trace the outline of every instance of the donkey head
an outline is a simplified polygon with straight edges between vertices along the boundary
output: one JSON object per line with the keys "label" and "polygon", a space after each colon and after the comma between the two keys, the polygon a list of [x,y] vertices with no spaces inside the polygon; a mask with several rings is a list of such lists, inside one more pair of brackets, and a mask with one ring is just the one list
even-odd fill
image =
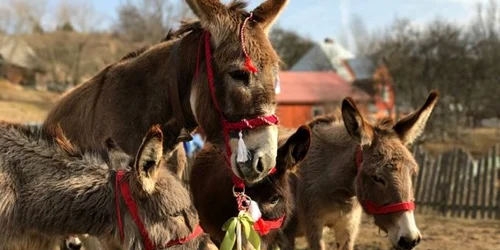
{"label": "donkey head", "polygon": [[398,249],[413,249],[420,241],[421,235],[416,225],[412,209],[406,209],[390,212],[371,212],[368,203],[375,204],[380,207],[386,207],[397,204],[408,204],[414,200],[412,177],[418,170],[416,161],[406,146],[412,143],[417,137],[421,135],[438,99],[438,94],[435,90],[429,96],[425,104],[418,110],[398,122],[394,125],[392,120],[383,120],[375,125],[368,124],[356,107],[352,99],[348,98],[342,103],[342,114],[345,126],[350,136],[361,145],[362,155],[362,163],[358,172],[356,183],[356,194],[366,212],[374,214],[375,224],[387,233],[392,244]]}
{"label": "donkey head", "polygon": [[[279,58],[273,49],[268,38],[268,33],[273,23],[287,3],[287,0],[267,0],[253,11],[251,20],[245,21],[251,14],[244,10],[246,4],[240,1],[235,1],[228,6],[217,0],[187,0],[188,5],[199,18],[204,30],[210,32],[210,49],[212,54],[211,63],[213,68],[215,91],[215,98],[219,104],[222,115],[228,122],[235,122],[247,119],[274,114],[276,109],[275,86],[278,80]],[[248,161],[236,163],[236,153],[231,156],[231,164],[236,175],[250,183],[260,180],[274,167],[277,151],[277,138],[278,130],[276,126],[267,126],[242,132],[249,153]],[[193,79],[190,99],[193,112],[198,123],[203,129],[209,141],[221,141],[222,135],[222,126],[220,118],[212,100],[208,83],[205,56],[200,56],[199,75]],[[237,152],[238,131],[230,135],[230,145],[232,152]],[[246,65],[246,57],[244,51],[246,51],[257,72],[251,72]],[[244,43],[241,42],[244,35]]]}
{"label": "donkey head", "polygon": [[289,178],[289,174],[296,171],[296,168],[308,153],[311,139],[311,133],[308,126],[302,126],[283,142],[278,151],[276,172],[267,176],[265,179],[247,188],[247,194],[258,203],[264,220],[274,220],[285,215],[290,215],[293,195],[290,189]]}
{"label": "donkey head", "polygon": [[[153,126],[146,135],[137,153],[136,157],[132,160],[131,169],[122,166],[128,157],[116,145],[113,141],[108,140],[110,164],[119,164],[113,168],[127,171],[122,182],[129,182],[131,197],[137,205],[140,220],[142,221],[152,243],[157,248],[166,248],[167,243],[173,240],[185,237],[197,226],[198,220],[197,214],[191,203],[190,196],[179,180],[164,166],[163,147],[163,133],[158,126]],[[126,198],[120,185],[120,190],[114,190],[121,195],[120,211],[122,215],[125,234],[125,241],[137,248],[142,237],[139,229],[125,201]],[[136,239],[131,241],[127,237]]]}

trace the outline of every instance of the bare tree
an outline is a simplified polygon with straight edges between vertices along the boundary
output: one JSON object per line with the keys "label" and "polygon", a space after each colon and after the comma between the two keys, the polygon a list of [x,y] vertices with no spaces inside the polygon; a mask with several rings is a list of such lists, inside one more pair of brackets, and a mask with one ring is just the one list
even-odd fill
{"label": "bare tree", "polygon": [[85,1],[78,1],[60,0],[54,14],[58,27],[60,28],[66,25],[70,25],[72,29],[82,33],[87,33],[95,30],[96,28],[103,19],[103,18],[95,9],[91,2]]}
{"label": "bare tree", "polygon": [[284,29],[279,27],[277,27],[271,30],[270,37],[271,42],[274,48],[277,52],[283,62],[282,69],[288,69],[294,65],[300,58],[312,48],[313,43],[309,38],[303,37],[297,33],[293,31]]}
{"label": "bare tree", "polygon": [[115,26],[115,30],[120,34],[126,38],[133,41],[139,41],[156,42],[162,39],[166,34],[169,29],[173,28],[174,23],[178,23],[179,21],[188,17],[192,16],[191,12],[184,2],[180,2],[171,0],[137,0],[135,1],[129,0],[118,7],[118,20]]}
{"label": "bare tree", "polygon": [[0,25],[2,25],[1,29],[6,33],[30,33],[35,25],[40,25],[44,16],[46,15],[47,0],[32,1],[28,0],[10,0],[7,7],[0,9],[1,18]]}
{"label": "bare tree", "polygon": [[443,94],[430,125],[431,134],[443,138],[449,137],[460,139],[460,132],[463,128],[479,126],[482,119],[492,117],[500,117],[499,106],[496,99],[500,93],[498,85],[500,78],[500,27],[498,23],[498,8],[493,1],[485,8],[478,4],[476,19],[469,24],[469,28],[441,20],[436,20],[423,27],[417,27],[407,20],[398,20],[388,29],[383,38],[378,41],[372,52],[374,57],[383,58],[388,66],[395,83],[398,107],[404,106],[417,107],[421,99],[432,89],[438,88]]}

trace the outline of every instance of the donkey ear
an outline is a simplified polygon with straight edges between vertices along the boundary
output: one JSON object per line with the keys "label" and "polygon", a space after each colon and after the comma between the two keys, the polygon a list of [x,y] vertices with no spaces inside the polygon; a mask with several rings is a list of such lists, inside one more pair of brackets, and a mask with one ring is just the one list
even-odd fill
{"label": "donkey ear", "polygon": [[372,126],[367,123],[357,108],[352,98],[348,97],[348,98],[344,99],[342,103],[342,115],[345,127],[351,137],[357,141],[361,145],[370,145],[373,140],[373,130]]}
{"label": "donkey ear", "polygon": [[197,17],[203,22],[211,22],[217,19],[219,14],[221,13],[225,13],[226,7],[219,1],[221,0],[186,0],[187,3],[190,8]]}
{"label": "donkey ear", "polygon": [[280,146],[278,150],[277,161],[279,170],[284,171],[286,170],[295,171],[296,166],[304,159],[308,152],[310,145],[311,137],[311,133],[310,128],[306,125],[302,125],[304,126],[299,127],[295,133],[288,138],[284,145]]}
{"label": "donkey ear", "polygon": [[148,131],[138,151],[134,164],[135,171],[142,189],[148,193],[152,193],[154,190],[155,182],[157,177],[158,171],[160,167],[163,154],[163,134],[161,130],[159,125],[155,125]]}
{"label": "donkey ear", "polygon": [[430,116],[437,102],[439,97],[439,93],[435,90],[430,93],[424,105],[418,110],[400,120],[393,128],[400,138],[405,145],[411,144],[421,135]]}
{"label": "donkey ear", "polygon": [[254,18],[262,27],[266,33],[268,33],[273,24],[279,15],[288,3],[288,0],[267,0],[259,6],[253,10]]}

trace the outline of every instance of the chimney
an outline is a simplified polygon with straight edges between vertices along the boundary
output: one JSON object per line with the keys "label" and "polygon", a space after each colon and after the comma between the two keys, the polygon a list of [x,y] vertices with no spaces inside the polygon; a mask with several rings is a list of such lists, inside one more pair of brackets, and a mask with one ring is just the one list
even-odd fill
{"label": "chimney", "polygon": [[333,42],[335,41],[331,38],[328,37],[324,39],[324,43],[331,44],[335,43]]}

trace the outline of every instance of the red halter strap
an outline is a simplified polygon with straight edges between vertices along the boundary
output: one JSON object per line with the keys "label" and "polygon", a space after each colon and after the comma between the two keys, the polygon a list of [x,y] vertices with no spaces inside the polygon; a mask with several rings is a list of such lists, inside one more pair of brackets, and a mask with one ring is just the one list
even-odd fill
{"label": "red halter strap", "polygon": [[[252,129],[262,126],[271,125],[277,125],[279,121],[278,117],[274,114],[267,116],[262,116],[251,119],[245,119],[234,123],[227,121],[224,117],[221,109],[216,97],[213,68],[211,62],[212,58],[210,44],[210,32],[204,31],[202,38],[204,39],[205,57],[207,71],[207,75],[212,101],[219,115],[222,125],[224,141],[227,155],[225,158],[228,167],[231,168],[231,162],[230,160],[232,153],[229,143],[229,131],[238,131]],[[244,187],[244,182],[234,174],[232,180],[235,187],[243,189]],[[201,51],[199,48],[196,69],[196,74],[199,74],[199,61]],[[272,169],[271,172],[275,172]]]}
{"label": "red halter strap", "polygon": [[[131,194],[129,183],[128,181],[122,181],[125,174],[125,171],[117,171],[115,179],[115,203],[120,236],[123,243],[124,235],[123,222],[121,217],[119,191],[122,195],[125,203],[130,213],[140,232],[143,239],[144,246],[146,250],[155,250],[155,247],[151,240],[147,231],[140,217],[138,209],[136,204]],[[198,224],[194,231],[188,236],[184,238],[174,240],[167,242],[166,247],[182,244],[194,239],[203,233],[203,230]]]}
{"label": "red halter strap", "polygon": [[266,235],[272,230],[278,229],[282,226],[285,219],[284,215],[274,220],[265,220],[261,218],[255,222],[254,227],[255,230],[262,236]]}
{"label": "red halter strap", "polygon": [[[363,200],[361,203],[365,209],[369,214],[387,214],[397,212],[406,211],[410,211],[415,209],[415,203],[412,201],[398,203],[386,205],[384,206],[378,205],[371,201],[367,200]],[[356,164],[358,171],[357,179],[361,190],[361,170],[363,159],[363,155],[361,146],[358,146],[356,150]]]}

